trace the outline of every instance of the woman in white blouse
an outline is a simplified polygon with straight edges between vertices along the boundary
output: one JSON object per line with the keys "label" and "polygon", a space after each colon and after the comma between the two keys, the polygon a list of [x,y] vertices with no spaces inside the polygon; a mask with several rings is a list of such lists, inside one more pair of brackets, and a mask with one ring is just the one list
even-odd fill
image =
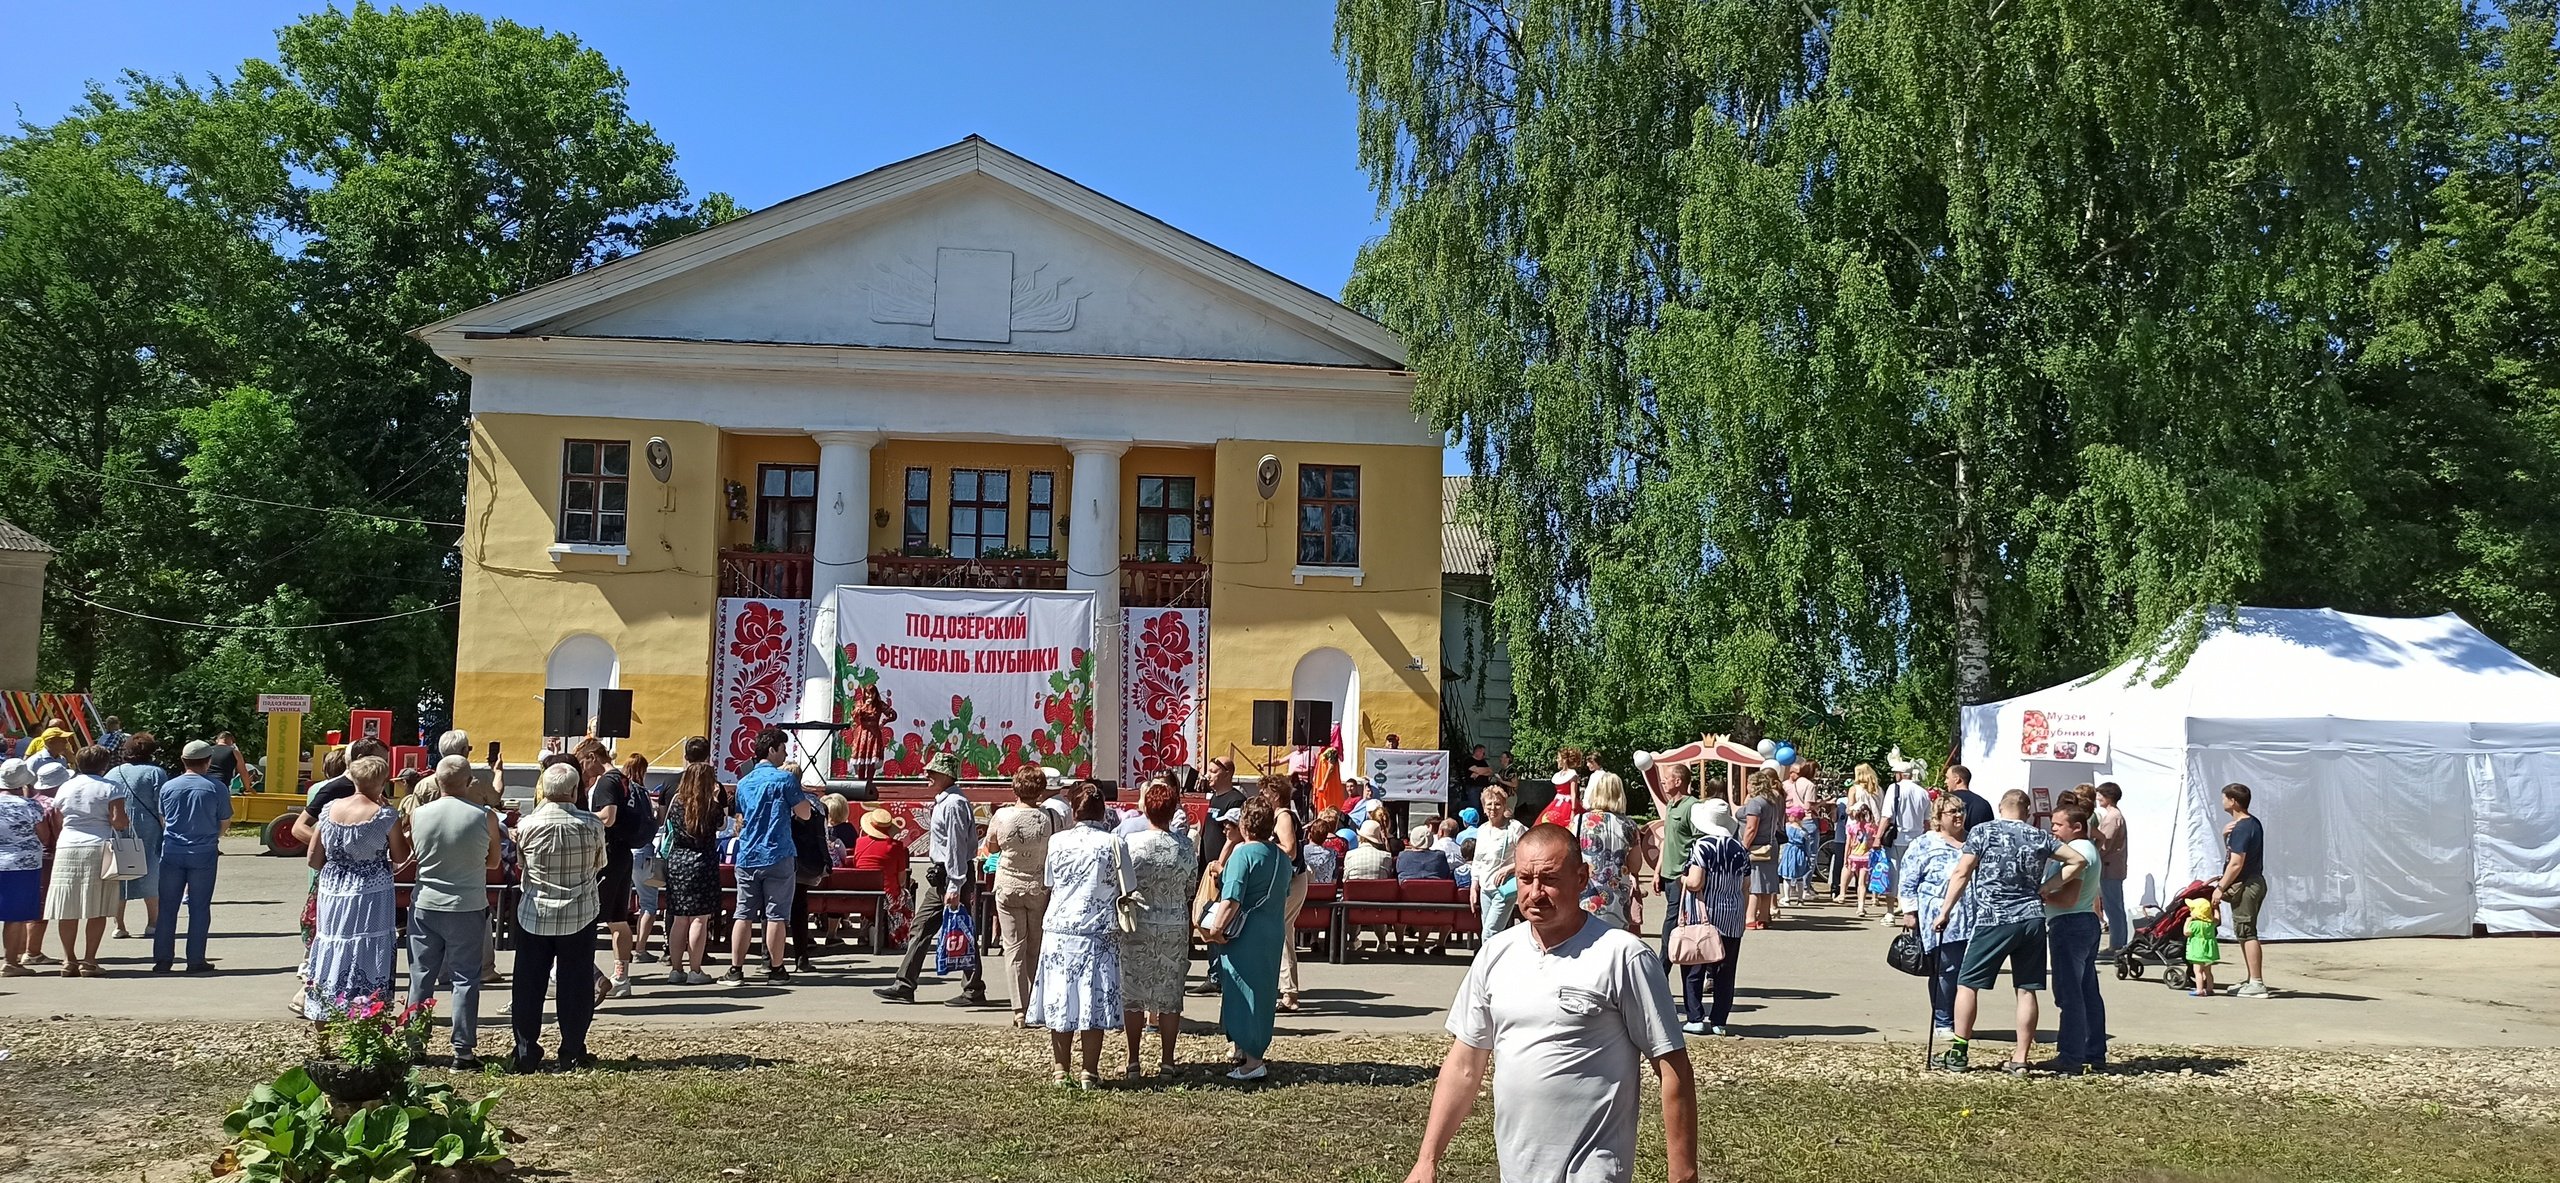
{"label": "woman in white blouse", "polygon": [[1080,1088],[1096,1088],[1104,1032],[1122,1028],[1124,1017],[1117,908],[1120,898],[1136,889],[1134,870],[1124,842],[1110,830],[1108,805],[1097,792],[1076,800],[1075,826],[1050,838],[1043,879],[1049,892],[1037,973],[1026,1016],[1027,1023],[1050,1030],[1056,1083],[1069,1081],[1070,1050],[1080,1043],[1081,1071],[1074,1079]]}
{"label": "woman in white blouse", "polygon": [[[119,904],[121,883],[103,878],[108,847],[117,833],[131,824],[121,789],[103,777],[113,759],[104,747],[81,748],[71,760],[76,773],[55,796],[61,824],[44,917],[54,922],[63,951],[63,977],[103,976],[96,955],[109,918]],[[85,939],[78,949],[73,942],[76,931]]]}
{"label": "woman in white blouse", "polygon": [[1516,885],[1511,883],[1513,851],[1527,828],[1512,817],[1512,803],[1509,791],[1498,786],[1486,788],[1481,796],[1484,819],[1477,830],[1475,856],[1471,865],[1471,883],[1482,916],[1482,938],[1488,940],[1507,926],[1513,914]]}

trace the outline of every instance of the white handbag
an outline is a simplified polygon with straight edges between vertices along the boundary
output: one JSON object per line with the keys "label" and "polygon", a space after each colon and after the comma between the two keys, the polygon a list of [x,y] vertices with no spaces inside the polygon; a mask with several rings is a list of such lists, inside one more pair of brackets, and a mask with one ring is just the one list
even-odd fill
{"label": "white handbag", "polygon": [[147,871],[144,845],[138,836],[119,834],[112,837],[106,848],[106,857],[101,866],[101,878],[113,881],[124,881],[142,878]]}

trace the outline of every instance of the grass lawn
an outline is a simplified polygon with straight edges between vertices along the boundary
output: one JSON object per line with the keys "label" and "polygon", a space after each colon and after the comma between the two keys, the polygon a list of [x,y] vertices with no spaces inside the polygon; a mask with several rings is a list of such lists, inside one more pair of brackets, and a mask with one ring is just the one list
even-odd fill
{"label": "grass lawn", "polygon": [[[1283,1040],[1273,1084],[1233,1088],[1197,1062],[1177,1081],[1078,1093],[1048,1085],[1044,1040],[978,1029],[850,1025],[599,1033],[598,1051],[622,1059],[614,1068],[565,1075],[454,1081],[467,1092],[504,1088],[497,1115],[526,1136],[518,1161],[546,1177],[585,1180],[986,1180],[1403,1179],[1425,1116],[1441,1042],[1403,1036]],[[1760,1183],[2245,1180],[2520,1180],[2560,1178],[2560,1139],[2550,1125],[2453,1111],[2432,1102],[2404,1108],[2276,1087],[2263,1096],[2208,1076],[2182,1077],[2169,1060],[2150,1076],[2088,1080],[1925,1077],[1909,1069],[1907,1050],[1847,1045],[1699,1043],[1703,1176]],[[199,1179],[219,1143],[218,1120],[248,1087],[298,1052],[289,1028],[198,1024],[203,1036],[80,1035],[84,1023],[24,1024],[0,1032],[16,1053],[0,1072],[0,1179]],[[1494,1179],[1488,1102],[1460,1135],[1443,1178]],[[1643,1178],[1661,1178],[1659,1126],[1648,1081]],[[208,1055],[149,1058],[135,1047],[203,1039]],[[1206,1039],[1186,1044],[1193,1061],[1218,1050]]]}

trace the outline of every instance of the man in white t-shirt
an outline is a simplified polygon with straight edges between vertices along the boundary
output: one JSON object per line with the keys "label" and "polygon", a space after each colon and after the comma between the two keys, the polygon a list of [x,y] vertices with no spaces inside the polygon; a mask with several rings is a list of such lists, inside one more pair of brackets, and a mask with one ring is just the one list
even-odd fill
{"label": "man in white t-shirt", "polygon": [[[1894,880],[1889,896],[1898,897],[1903,869],[1910,846],[1929,829],[1930,795],[1917,778],[1916,768],[1906,765],[1896,770],[1896,778],[1883,795],[1879,824],[1890,828],[1892,832],[1889,848]],[[1895,915],[1895,909],[1889,906],[1886,913],[1889,920]]]}
{"label": "man in white t-shirt", "polygon": [[1641,1061],[1650,1059],[1660,1081],[1669,1181],[1695,1183],[1697,1174],[1695,1093],[1691,1067],[1658,954],[1637,936],[1581,910],[1579,900],[1589,876],[1573,834],[1559,825],[1540,824],[1520,839],[1512,859],[1521,923],[1487,940],[1451,1007],[1447,1028],[1455,1039],[1441,1069],[1424,1138],[1407,1183],[1433,1183],[1442,1153],[1474,1107],[1490,1061],[1502,1063],[1494,1082],[1495,1128],[1500,1174],[1503,1178],[1609,1183],[1633,1178],[1638,1137]]}

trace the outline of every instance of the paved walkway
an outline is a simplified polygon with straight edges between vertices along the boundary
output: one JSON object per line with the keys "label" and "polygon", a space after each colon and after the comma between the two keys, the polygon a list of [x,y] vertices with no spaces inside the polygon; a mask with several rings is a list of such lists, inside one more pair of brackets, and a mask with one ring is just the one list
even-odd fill
{"label": "paved walkway", "polygon": [[[2393,940],[2282,945],[2269,949],[2269,977],[2280,993],[2270,1000],[2194,999],[2149,981],[2104,981],[2112,1031],[2119,1039],[2147,1044],[2300,1047],[2375,1045],[2560,1047],[2560,939]],[[147,941],[106,939],[101,955],[112,976],[104,979],[0,978],[0,1017],[77,1016],[143,1019],[272,1020],[285,1017],[300,951],[295,926],[306,874],[301,861],[259,857],[255,843],[231,839],[221,869],[212,953],[224,971],[212,977],[152,976]],[[1815,907],[1794,911],[1777,930],[1752,934],[1742,944],[1736,1028],[1744,1037],[1916,1041],[1927,1036],[1923,985],[1884,966],[1887,930],[1845,908]],[[1006,1010],[958,1010],[934,1004],[954,991],[927,979],[922,1006],[883,1004],[866,989],[889,980],[893,957],[849,953],[821,960],[822,973],[800,976],[792,987],[671,987],[638,975],[635,998],[607,1003],[599,1022],[696,1025],[751,1021],[904,1020],[1001,1024]],[[1281,1017],[1283,1034],[1437,1031],[1467,967],[1462,957],[1305,963],[1301,1014]],[[494,1023],[506,986],[484,995],[483,1023]],[[999,957],[987,980],[999,994],[1011,980]],[[1214,1018],[1215,998],[1193,998],[1192,1017]],[[2008,1014],[2006,1000],[1986,1007],[1986,1029]]]}

